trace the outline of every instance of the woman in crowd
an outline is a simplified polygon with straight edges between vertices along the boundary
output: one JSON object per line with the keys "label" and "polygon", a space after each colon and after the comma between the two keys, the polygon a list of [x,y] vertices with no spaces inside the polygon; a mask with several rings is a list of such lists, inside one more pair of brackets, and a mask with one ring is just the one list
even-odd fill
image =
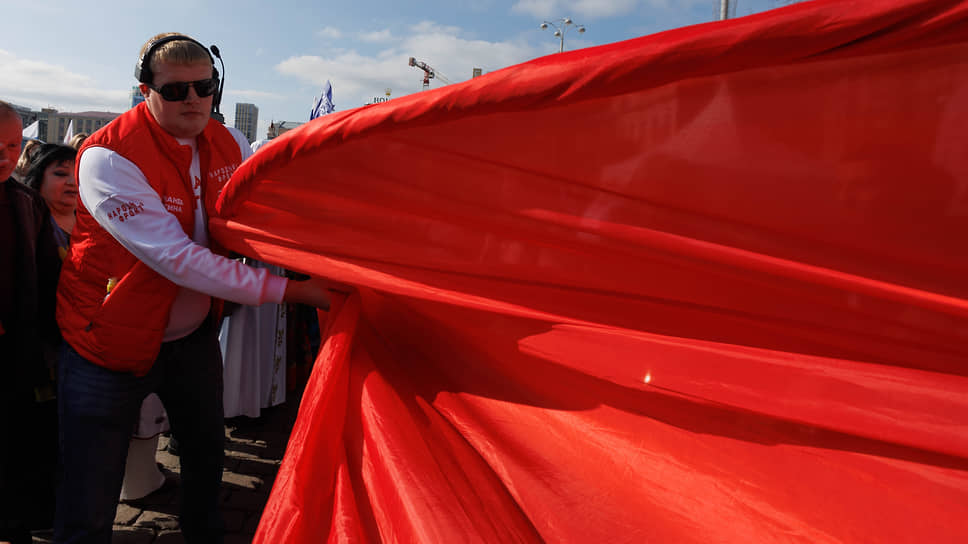
{"label": "woman in crowd", "polygon": [[[26,148],[22,155],[29,158],[23,183],[41,195],[50,210],[48,232],[52,233],[61,261],[65,257],[69,243],[70,233],[73,228],[77,194],[77,186],[74,174],[76,150],[67,146],[56,144],[42,144],[30,150]],[[51,400],[37,405],[30,415],[30,426],[34,435],[35,449],[24,472],[30,475],[31,483],[27,502],[34,511],[30,525],[37,530],[52,526],[57,458],[57,425],[56,402]],[[48,387],[43,388],[43,397],[38,393],[34,394],[39,398],[53,399],[55,390],[52,365]],[[45,357],[49,364],[56,360],[57,344],[51,343],[44,346]]]}
{"label": "woman in crowd", "polygon": [[81,146],[89,135],[89,134],[85,132],[81,132],[74,135],[69,141],[68,145],[76,150],[79,150]]}
{"label": "woman in crowd", "polygon": [[[40,194],[50,209],[54,232],[61,258],[66,256],[70,243],[70,234],[74,227],[78,190],[74,172],[76,151],[73,147],[57,144],[43,144],[35,154],[27,172],[24,182]],[[140,423],[131,440],[122,494],[122,500],[133,500],[141,498],[160,488],[167,481],[154,462],[159,433],[168,430],[167,416],[157,396],[152,394],[144,401]]]}
{"label": "woman in crowd", "polygon": [[42,144],[30,164],[24,183],[39,193],[50,208],[54,231],[62,260],[66,254],[70,243],[70,234],[74,227],[78,190],[74,172],[76,150],[66,145],[54,144]]}
{"label": "woman in crowd", "polygon": [[44,143],[40,140],[30,139],[25,143],[13,173],[13,176],[17,181],[24,182],[27,172],[34,157]]}

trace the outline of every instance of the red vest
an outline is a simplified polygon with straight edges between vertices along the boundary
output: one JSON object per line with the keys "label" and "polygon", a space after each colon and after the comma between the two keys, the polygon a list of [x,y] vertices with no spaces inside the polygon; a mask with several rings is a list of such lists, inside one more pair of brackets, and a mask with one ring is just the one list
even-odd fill
{"label": "red vest", "polygon": [[[76,225],[72,234],[70,251],[63,265],[57,296],[57,320],[65,340],[85,359],[110,369],[144,375],[151,367],[160,349],[172,305],[179,287],[154,271],[130,253],[102,228],[78,198]],[[86,139],[77,157],[88,147],[103,147],[116,152],[136,165],[160,197],[167,210],[177,217],[184,231],[191,237],[194,226],[194,194],[189,172],[192,156],[191,148],[180,144],[159,126],[143,102]],[[197,139],[200,165],[202,200],[209,218],[215,216],[215,203],[223,187],[242,159],[238,143],[221,124],[211,119]],[[131,200],[110,211],[110,220],[122,222],[140,213],[144,203]]]}

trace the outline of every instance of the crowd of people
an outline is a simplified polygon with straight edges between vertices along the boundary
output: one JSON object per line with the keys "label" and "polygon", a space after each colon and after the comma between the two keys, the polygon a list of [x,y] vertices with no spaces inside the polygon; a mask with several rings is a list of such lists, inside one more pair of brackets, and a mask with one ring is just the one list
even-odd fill
{"label": "crowd of people", "polygon": [[[31,530],[53,528],[55,543],[110,543],[118,500],[144,495],[162,484],[153,461],[158,432],[169,427],[181,460],[181,531],[187,542],[222,542],[223,525],[218,507],[224,451],[223,352],[234,342],[218,339],[224,301],[248,307],[292,304],[327,308],[329,285],[321,278],[289,280],[279,270],[234,259],[209,236],[207,223],[221,189],[252,149],[243,136],[211,118],[220,83],[209,50],[183,34],[163,33],[148,40],[139,52],[135,74],[145,101],[92,135],[77,134],[68,145],[27,142],[21,153],[22,122],[12,106],[0,101],[0,437],[0,543],[31,543]],[[278,306],[270,306],[272,326],[279,322]]]}

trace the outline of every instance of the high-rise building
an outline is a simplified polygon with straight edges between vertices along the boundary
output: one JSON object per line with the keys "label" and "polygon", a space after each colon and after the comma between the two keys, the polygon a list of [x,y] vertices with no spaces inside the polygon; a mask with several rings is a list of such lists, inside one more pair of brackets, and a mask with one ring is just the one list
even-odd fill
{"label": "high-rise building", "polygon": [[130,93],[130,108],[133,108],[145,100],[143,95],[141,93],[138,86],[133,86]]}
{"label": "high-rise building", "polygon": [[246,103],[236,103],[234,126],[244,134],[251,144],[256,139],[256,135],[258,122],[258,109],[254,104]]}

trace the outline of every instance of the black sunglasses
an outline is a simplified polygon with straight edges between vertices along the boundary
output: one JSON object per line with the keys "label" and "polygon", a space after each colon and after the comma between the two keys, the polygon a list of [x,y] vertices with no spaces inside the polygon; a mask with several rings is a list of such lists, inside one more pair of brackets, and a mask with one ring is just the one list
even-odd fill
{"label": "black sunglasses", "polygon": [[150,84],[146,85],[151,89],[159,93],[165,101],[182,101],[187,98],[189,87],[194,87],[196,94],[200,97],[207,97],[212,95],[217,91],[219,83],[219,78],[211,78],[201,80],[186,82],[175,82],[164,84],[159,89]]}

